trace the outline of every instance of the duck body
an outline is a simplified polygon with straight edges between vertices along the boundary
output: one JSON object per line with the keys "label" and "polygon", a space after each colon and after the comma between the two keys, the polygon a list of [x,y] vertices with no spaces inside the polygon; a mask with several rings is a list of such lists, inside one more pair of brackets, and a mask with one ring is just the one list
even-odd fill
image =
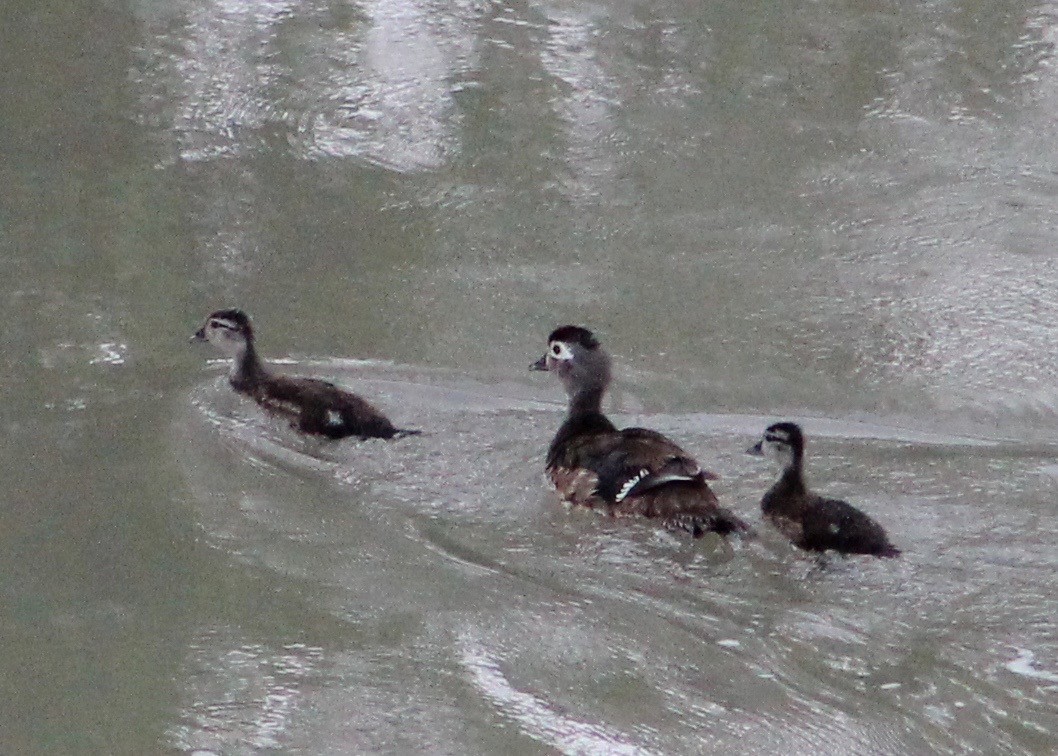
{"label": "duck body", "polygon": [[256,353],[253,330],[248,317],[241,310],[230,309],[213,312],[192,339],[211,342],[234,359],[228,381],[235,391],[251,398],[267,411],[287,419],[293,427],[304,433],[335,439],[351,437],[388,439],[419,432],[396,428],[386,416],[366,400],[325,380],[305,377],[290,377],[274,373]]}
{"label": "duck body", "polygon": [[570,410],[550,445],[546,460],[546,472],[558,492],[570,504],[600,510],[612,516],[639,516],[658,519],[668,528],[684,530],[697,537],[709,531],[724,534],[749,531],[748,525],[722,506],[706,481],[717,477],[703,470],[697,461],[671,440],[655,431],[638,427],[619,429],[600,410],[602,396],[609,379],[609,360],[588,330],[568,325],[551,333],[548,354],[531,367],[558,373],[570,392]]}
{"label": "duck body", "polygon": [[762,515],[796,547],[817,553],[832,550],[846,554],[863,554],[881,557],[897,557],[901,551],[892,545],[884,528],[860,509],[842,500],[825,498],[810,491],[805,482],[803,471],[804,437],[800,427],[792,423],[778,423],[769,427],[760,443],[751,449],[750,453],[761,455],[769,448],[775,454],[783,469],[779,479],[764,495],[761,501]]}
{"label": "duck body", "polygon": [[336,439],[352,436],[388,439],[407,432],[398,429],[378,410],[364,399],[341,389],[334,384],[320,379],[282,376],[273,374],[253,383],[231,380],[231,385],[235,390],[252,398],[266,410],[286,418],[301,432]]}

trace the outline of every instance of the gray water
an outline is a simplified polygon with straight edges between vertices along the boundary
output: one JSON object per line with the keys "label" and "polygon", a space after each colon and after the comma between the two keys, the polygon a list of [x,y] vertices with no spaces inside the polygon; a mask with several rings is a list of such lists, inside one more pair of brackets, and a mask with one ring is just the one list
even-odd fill
{"label": "gray water", "polygon": [[[9,0],[0,10],[0,301],[4,306],[0,545],[0,751],[64,753],[430,752],[435,753],[1053,753],[1058,751],[1058,515],[1058,371],[1051,351],[1058,331],[1058,56],[1058,5],[1021,2],[419,2]],[[551,328],[567,321],[592,326],[615,357],[614,417],[666,431],[718,473],[722,501],[759,525],[758,500],[774,473],[742,452],[772,419],[801,418],[809,434],[812,484],[875,515],[905,553],[901,560],[835,559],[821,569],[762,525],[758,542],[691,541],[651,526],[564,509],[543,479],[542,454],[563,413],[562,395],[548,376],[526,372]],[[223,365],[186,341],[208,310],[235,304],[253,313],[262,350],[289,372],[325,375],[361,392],[422,436],[388,443],[303,439],[226,388]]]}

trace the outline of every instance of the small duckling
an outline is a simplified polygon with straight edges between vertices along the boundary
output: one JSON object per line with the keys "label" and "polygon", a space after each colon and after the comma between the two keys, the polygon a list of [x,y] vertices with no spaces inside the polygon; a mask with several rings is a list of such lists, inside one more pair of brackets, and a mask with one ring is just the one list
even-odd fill
{"label": "small duckling", "polygon": [[239,309],[224,309],[212,312],[192,337],[192,341],[207,341],[234,360],[228,379],[233,389],[252,398],[265,409],[290,420],[292,426],[304,433],[324,436],[331,439],[355,436],[362,438],[388,438],[416,434],[420,431],[398,429],[378,410],[365,400],[326,381],[314,378],[290,377],[274,374],[257,354],[254,344],[254,333],[248,316]]}
{"label": "small duckling", "polygon": [[821,552],[831,549],[846,554],[867,554],[879,557],[896,557],[902,552],[891,544],[883,527],[862,511],[844,501],[824,498],[809,491],[804,479],[803,466],[805,439],[801,428],[793,422],[781,422],[769,426],[760,441],[746,452],[758,456],[773,455],[782,468],[780,478],[764,495],[761,502],[764,517],[798,548]]}
{"label": "small duckling", "polygon": [[569,325],[557,329],[549,335],[547,354],[531,365],[529,369],[553,372],[560,378],[570,399],[567,417],[557,432],[547,453],[546,470],[559,493],[569,503],[601,510],[613,516],[637,515],[661,520],[666,527],[684,530],[697,537],[711,531],[721,534],[749,532],[748,525],[720,504],[706,482],[717,477],[703,470],[691,456],[662,434],[644,428],[617,429],[601,411],[601,401],[611,379],[610,358],[592,333],[585,328]]}

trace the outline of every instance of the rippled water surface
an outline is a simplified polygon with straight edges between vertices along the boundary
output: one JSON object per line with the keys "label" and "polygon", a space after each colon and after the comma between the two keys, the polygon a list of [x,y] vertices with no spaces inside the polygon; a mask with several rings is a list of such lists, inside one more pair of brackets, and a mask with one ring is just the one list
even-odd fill
{"label": "rippled water surface", "polygon": [[[0,298],[5,315],[0,518],[0,752],[233,753],[275,750],[309,753],[1053,753],[1058,750],[1058,374],[1052,348],[1058,334],[1057,6],[1047,3],[529,3],[176,0],[170,3],[13,0],[0,15]],[[565,410],[557,385],[526,370],[552,327],[569,321],[592,326],[615,357],[616,383],[607,407],[619,421],[665,431],[718,473],[722,501],[760,527],[756,541],[689,540],[651,526],[564,508],[543,480],[542,455]],[[261,347],[285,372],[323,375],[361,392],[423,436],[384,442],[306,440],[229,390],[214,354],[186,340],[211,308],[238,305],[253,313]],[[900,560],[805,558],[759,521],[759,499],[774,474],[743,450],[777,418],[805,423],[811,483],[872,513],[905,552]]]}

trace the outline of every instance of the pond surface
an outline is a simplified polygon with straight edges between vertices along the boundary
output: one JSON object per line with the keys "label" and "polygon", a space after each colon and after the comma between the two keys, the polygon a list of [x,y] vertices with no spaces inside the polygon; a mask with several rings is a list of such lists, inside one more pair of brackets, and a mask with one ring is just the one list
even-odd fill
{"label": "pond surface", "polygon": [[[893,4],[842,2],[390,2],[11,0],[0,15],[0,301],[4,317],[2,361],[11,391],[0,413],[0,640],[0,752],[234,753],[263,751],[489,753],[1054,753],[1058,748],[1058,363],[1058,258],[1052,248],[1058,221],[1058,5],[1029,2]],[[555,325],[590,325],[615,357],[614,419],[667,432],[718,474],[721,501],[761,527],[758,541],[689,540],[645,524],[563,508],[543,478],[543,454],[565,408],[554,380],[525,370]],[[387,442],[305,440],[229,390],[214,353],[186,342],[207,312],[239,305],[254,315],[261,350],[287,372],[327,376],[363,394],[423,436]],[[797,553],[759,521],[759,500],[775,472],[742,452],[770,421],[804,422],[812,485],[870,511],[905,552],[901,560],[831,559],[824,567]]]}

